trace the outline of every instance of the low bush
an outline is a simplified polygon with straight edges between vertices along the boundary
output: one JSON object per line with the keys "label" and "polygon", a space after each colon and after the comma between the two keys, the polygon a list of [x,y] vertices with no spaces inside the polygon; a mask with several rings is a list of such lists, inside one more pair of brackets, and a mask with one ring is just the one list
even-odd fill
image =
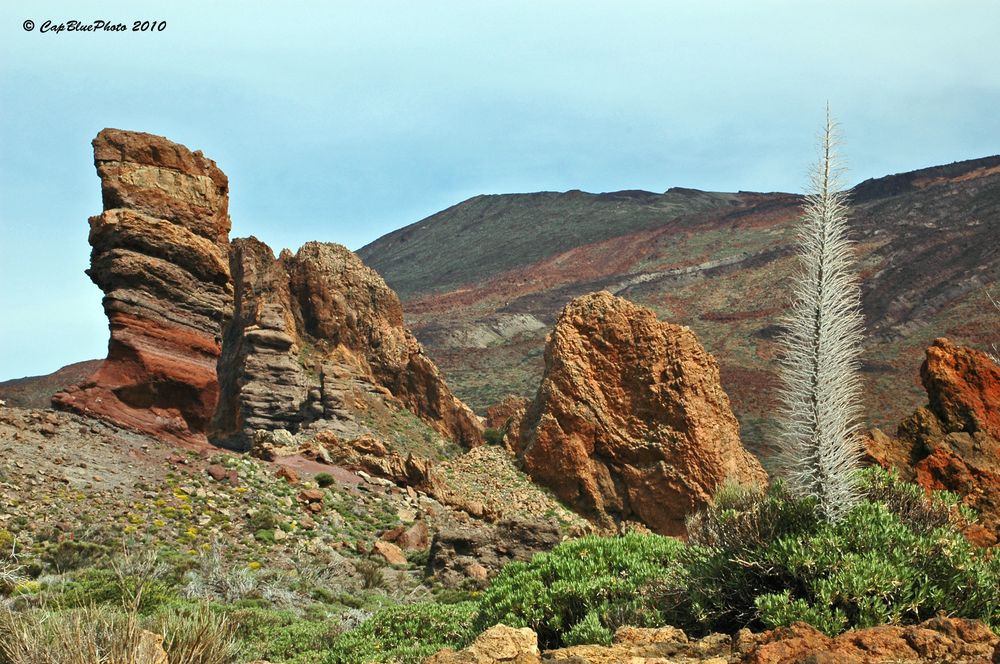
{"label": "low bush", "polygon": [[952,495],[923,496],[920,488],[906,484],[883,469],[868,469],[860,475],[865,497],[839,522],[832,524],[820,519],[812,500],[791,500],[779,483],[766,490],[750,491],[735,500],[726,494],[691,524],[691,544],[684,553],[692,621],[688,629],[732,631],[744,626],[775,627],[802,620],[831,635],[852,628],[921,622],[939,613],[979,619],[994,627],[1000,626],[1000,602],[996,601],[1000,578],[1000,559],[972,546],[960,532],[970,513],[958,508]]}
{"label": "low bush", "polygon": [[618,625],[675,625],[691,633],[734,632],[745,626],[762,629],[804,621],[829,634],[882,624],[913,624],[940,613],[981,620],[995,629],[1000,628],[1000,557],[971,545],[961,533],[973,515],[948,494],[925,496],[922,490],[881,469],[868,469],[860,475],[864,498],[836,524],[822,519],[814,500],[791,498],[779,482],[768,488],[722,487],[712,506],[689,520],[689,543],[651,535],[631,534],[616,538],[587,537],[566,543],[525,563],[513,563],[503,570],[482,596],[476,626],[479,631],[497,623],[534,628],[543,647],[608,642]]}
{"label": "low bush", "polygon": [[482,596],[476,626],[481,631],[496,623],[517,627],[530,627],[538,633],[541,647],[551,647],[579,642],[587,634],[606,642],[615,628],[622,625],[653,626],[676,622],[677,617],[670,606],[659,602],[662,597],[652,598],[641,590],[653,583],[666,587],[683,587],[685,572],[680,563],[680,554],[684,547],[681,542],[667,537],[631,533],[617,538],[586,537],[564,543],[550,552],[536,555],[529,563],[513,563],[505,567]]}
{"label": "low bush", "polygon": [[483,435],[484,441],[489,445],[498,446],[502,445],[504,440],[505,432],[501,430],[493,428],[485,428]]}
{"label": "low bush", "polygon": [[361,662],[401,662],[405,664],[417,664],[430,655],[446,647],[461,648],[468,644],[478,632],[472,627],[477,605],[470,602],[446,605],[429,602],[394,606],[381,610],[358,627],[341,635],[319,661],[325,664],[357,664]]}
{"label": "low bush", "polygon": [[305,661],[315,661],[319,654],[331,647],[343,630],[339,622],[335,620],[304,620],[290,610],[278,610],[261,607],[225,607],[222,611],[230,624],[235,625],[235,636],[243,645],[243,657],[248,660],[261,659],[278,662],[290,661],[297,657],[305,658]]}

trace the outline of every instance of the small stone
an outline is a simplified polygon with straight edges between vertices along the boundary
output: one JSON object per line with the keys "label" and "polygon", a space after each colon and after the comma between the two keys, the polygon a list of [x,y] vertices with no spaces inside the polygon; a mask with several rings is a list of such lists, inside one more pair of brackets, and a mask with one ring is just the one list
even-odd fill
{"label": "small stone", "polygon": [[316,526],[316,522],[309,515],[305,515],[298,519],[299,526],[305,530],[313,530]]}
{"label": "small stone", "polygon": [[297,484],[299,481],[299,477],[296,471],[286,466],[283,466],[277,471],[276,476],[281,479],[285,479],[290,484]]}
{"label": "small stone", "polygon": [[404,550],[423,550],[428,547],[430,538],[428,529],[424,521],[420,520],[415,523],[397,536],[394,542]]}
{"label": "small stone", "polygon": [[324,499],[325,493],[322,489],[303,489],[298,495],[298,501],[309,504],[322,503]]}
{"label": "small stone", "polygon": [[483,582],[488,581],[489,573],[485,567],[477,562],[472,561],[468,564],[465,569],[467,576],[475,580]]}
{"label": "small stone", "polygon": [[373,547],[373,553],[378,554],[389,563],[392,565],[406,566],[408,562],[405,555],[400,548],[390,542],[380,541],[376,541]]}
{"label": "small stone", "polygon": [[206,468],[206,472],[213,480],[220,481],[227,477],[229,471],[219,464],[211,464]]}

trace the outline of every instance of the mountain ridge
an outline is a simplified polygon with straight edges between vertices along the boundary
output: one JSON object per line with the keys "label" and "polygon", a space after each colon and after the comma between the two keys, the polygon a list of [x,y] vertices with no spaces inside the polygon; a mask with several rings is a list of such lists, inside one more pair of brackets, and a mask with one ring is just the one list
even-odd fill
{"label": "mountain ridge", "polygon": [[[541,375],[541,351],[545,334],[565,302],[586,292],[605,289],[654,309],[662,319],[690,325],[722,364],[723,382],[750,442],[764,449],[774,386],[774,340],[795,257],[794,226],[802,196],[783,192],[707,192],[674,187],[663,194],[633,190],[592,194],[578,191],[478,196],[389,234],[357,251],[400,294],[408,323],[462,399],[481,412],[508,393],[530,397]],[[854,186],[851,232],[858,249],[868,341],[864,361],[869,406],[865,423],[885,427],[919,404],[923,397],[911,371],[924,349],[937,335],[988,348],[996,315],[985,294],[1000,280],[1000,258],[993,248],[1000,233],[1000,154],[868,179]]]}

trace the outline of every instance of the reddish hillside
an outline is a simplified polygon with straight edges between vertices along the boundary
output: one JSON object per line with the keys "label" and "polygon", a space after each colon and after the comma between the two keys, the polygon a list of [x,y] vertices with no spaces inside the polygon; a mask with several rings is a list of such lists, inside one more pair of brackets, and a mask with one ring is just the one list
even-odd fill
{"label": "reddish hillside", "polygon": [[[636,191],[597,195],[578,192],[476,197],[361,248],[359,254],[403,296],[407,321],[441,367],[460,397],[481,411],[507,393],[532,395],[541,375],[543,339],[562,306],[577,295],[603,288],[652,308],[664,320],[690,325],[722,365],[722,378],[750,443],[766,449],[768,413],[773,404],[775,336],[794,263],[794,227],[801,198],[790,194],[720,194],[673,189],[662,195]],[[864,282],[863,305],[869,337],[865,361],[869,422],[885,426],[920,404],[922,397],[914,369],[928,344],[942,334],[979,348],[994,340],[997,315],[985,294],[1000,278],[1000,257],[995,249],[1000,233],[1000,157],[990,157],[866,181],[855,187],[852,234],[858,245]]]}

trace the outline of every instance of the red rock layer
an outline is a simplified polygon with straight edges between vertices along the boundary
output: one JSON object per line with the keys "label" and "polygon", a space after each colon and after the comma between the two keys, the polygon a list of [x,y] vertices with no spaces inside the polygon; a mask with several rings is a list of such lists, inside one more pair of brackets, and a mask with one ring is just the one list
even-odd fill
{"label": "red rock layer", "polygon": [[104,305],[111,333],[107,358],[90,379],[53,396],[55,407],[103,418],[168,439],[186,442],[203,442],[219,396],[216,370],[222,327],[233,305],[228,256],[228,180],[211,159],[159,136],[105,128],[93,141],[96,168],[101,179],[104,211],[90,220],[91,267],[87,274],[104,292]]}
{"label": "red rock layer", "polygon": [[658,321],[653,312],[603,291],[576,298],[565,307],[546,342],[545,373],[535,399],[520,426],[519,455],[533,479],[552,488],[559,497],[606,524],[626,520],[639,520],[659,534],[683,535],[685,516],[708,503],[719,484],[729,479],[747,483],[768,481],[758,461],[741,446],[737,421],[719,381],[719,368],[713,357],[705,351],[689,328]]}

